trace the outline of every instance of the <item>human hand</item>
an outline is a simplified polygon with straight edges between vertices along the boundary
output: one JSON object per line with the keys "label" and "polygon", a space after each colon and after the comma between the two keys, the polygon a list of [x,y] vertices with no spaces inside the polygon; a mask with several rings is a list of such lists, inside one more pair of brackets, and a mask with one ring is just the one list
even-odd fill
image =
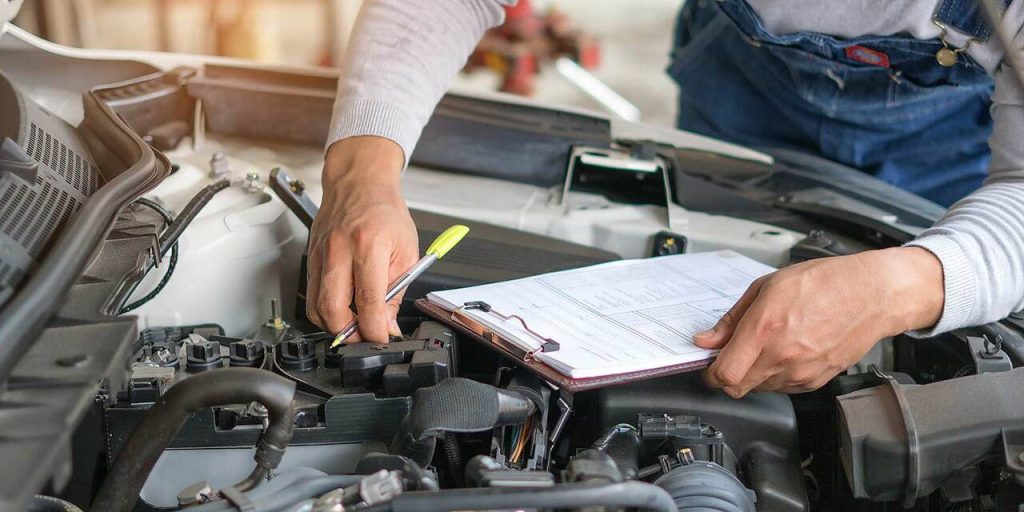
{"label": "human hand", "polygon": [[418,260],[417,231],[401,194],[400,178],[404,162],[403,150],[391,140],[373,136],[347,138],[332,144],[327,153],[323,173],[324,196],[321,207],[311,229],[307,269],[306,313],[309,319],[330,333],[340,332],[355,316],[350,307],[354,299],[359,316],[359,333],[353,338],[387,343],[389,335],[401,335],[396,319],[402,293],[388,303],[384,301],[388,285]]}
{"label": "human hand", "polygon": [[718,357],[705,373],[705,379],[710,386],[722,388],[732,397],[738,398],[753,390],[795,393],[817,389],[860,359],[878,340],[910,330],[926,328],[937,323],[944,304],[943,274],[940,261],[927,250],[915,247],[902,247],[809,261],[785,268],[756,280],[727,314],[711,330],[695,335],[694,342],[703,348],[721,348]]}

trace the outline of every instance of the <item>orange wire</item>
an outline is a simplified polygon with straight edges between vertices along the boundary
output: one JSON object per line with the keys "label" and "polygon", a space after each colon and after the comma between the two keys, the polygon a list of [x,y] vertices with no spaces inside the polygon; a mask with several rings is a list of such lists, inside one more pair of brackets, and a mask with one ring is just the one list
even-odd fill
{"label": "orange wire", "polygon": [[533,416],[530,416],[522,428],[520,432],[519,438],[513,450],[511,459],[513,463],[517,463],[525,447],[527,439],[532,433]]}

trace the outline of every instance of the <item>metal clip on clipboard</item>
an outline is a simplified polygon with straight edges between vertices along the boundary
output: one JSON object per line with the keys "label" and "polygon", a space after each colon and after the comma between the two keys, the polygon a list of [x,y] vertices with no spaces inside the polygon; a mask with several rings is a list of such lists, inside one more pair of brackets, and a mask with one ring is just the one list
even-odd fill
{"label": "metal clip on clipboard", "polygon": [[[558,342],[531,329],[519,315],[505,315],[495,310],[488,304],[482,301],[465,302],[461,307],[451,313],[451,321],[469,330],[527,362],[532,361],[538,352],[553,352],[559,350],[560,346]],[[518,321],[526,332],[540,341],[541,345],[536,349],[528,351],[505,339],[465,313],[469,310],[477,310],[491,314],[502,320],[513,320]]]}

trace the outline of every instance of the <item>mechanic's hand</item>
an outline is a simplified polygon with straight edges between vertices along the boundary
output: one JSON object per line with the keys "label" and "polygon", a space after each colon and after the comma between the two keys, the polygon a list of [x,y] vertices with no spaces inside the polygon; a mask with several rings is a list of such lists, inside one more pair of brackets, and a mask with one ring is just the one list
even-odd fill
{"label": "mechanic's hand", "polygon": [[695,335],[695,344],[705,348],[722,348],[717,359],[705,373],[705,380],[712,386],[721,388],[732,397],[738,398],[753,390],[765,391],[800,392],[817,389],[859,360],[879,340],[905,331],[930,327],[938,321],[944,302],[943,274],[940,261],[926,249],[913,247],[902,247],[810,261],[788,267],[756,280],[731,310],[711,330]]}
{"label": "mechanic's hand", "polygon": [[401,194],[400,180],[404,159],[402,148],[390,140],[373,136],[345,138],[331,145],[326,156],[323,178],[324,195],[321,207],[311,229],[308,260],[307,313],[309,319],[330,333],[338,333],[355,317],[350,307],[354,299],[359,316],[359,334],[351,339],[387,342],[389,334],[401,335],[396,320],[401,294],[386,304],[384,298],[389,284],[418,260],[417,231]]}

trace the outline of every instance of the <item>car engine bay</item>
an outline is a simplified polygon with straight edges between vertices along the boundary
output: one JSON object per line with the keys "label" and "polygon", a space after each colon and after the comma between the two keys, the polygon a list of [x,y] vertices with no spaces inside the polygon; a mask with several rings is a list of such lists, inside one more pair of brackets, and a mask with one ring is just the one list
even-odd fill
{"label": "car engine bay", "polygon": [[1024,501],[1024,404],[1015,393],[1024,386],[1024,319],[1018,317],[925,340],[898,335],[820,390],[798,395],[755,393],[735,401],[691,373],[577,392],[562,389],[417,310],[411,301],[432,291],[493,282],[621,259],[730,248],[772,266],[902,244],[936,219],[943,210],[848,169],[781,151],[758,152],[701,138],[503,98],[446,95],[402,181],[423,245],[454,221],[471,226],[472,237],[410,287],[398,318],[403,334],[386,344],[353,343],[330,349],[331,338],[305,319],[305,240],[322,193],[319,176],[336,77],[327,72],[184,60],[157,66],[127,59],[93,59],[41,49],[15,30],[0,47],[0,369],[1,373],[0,510],[221,511],[659,510],[764,511],[834,510],[1017,511]]}

